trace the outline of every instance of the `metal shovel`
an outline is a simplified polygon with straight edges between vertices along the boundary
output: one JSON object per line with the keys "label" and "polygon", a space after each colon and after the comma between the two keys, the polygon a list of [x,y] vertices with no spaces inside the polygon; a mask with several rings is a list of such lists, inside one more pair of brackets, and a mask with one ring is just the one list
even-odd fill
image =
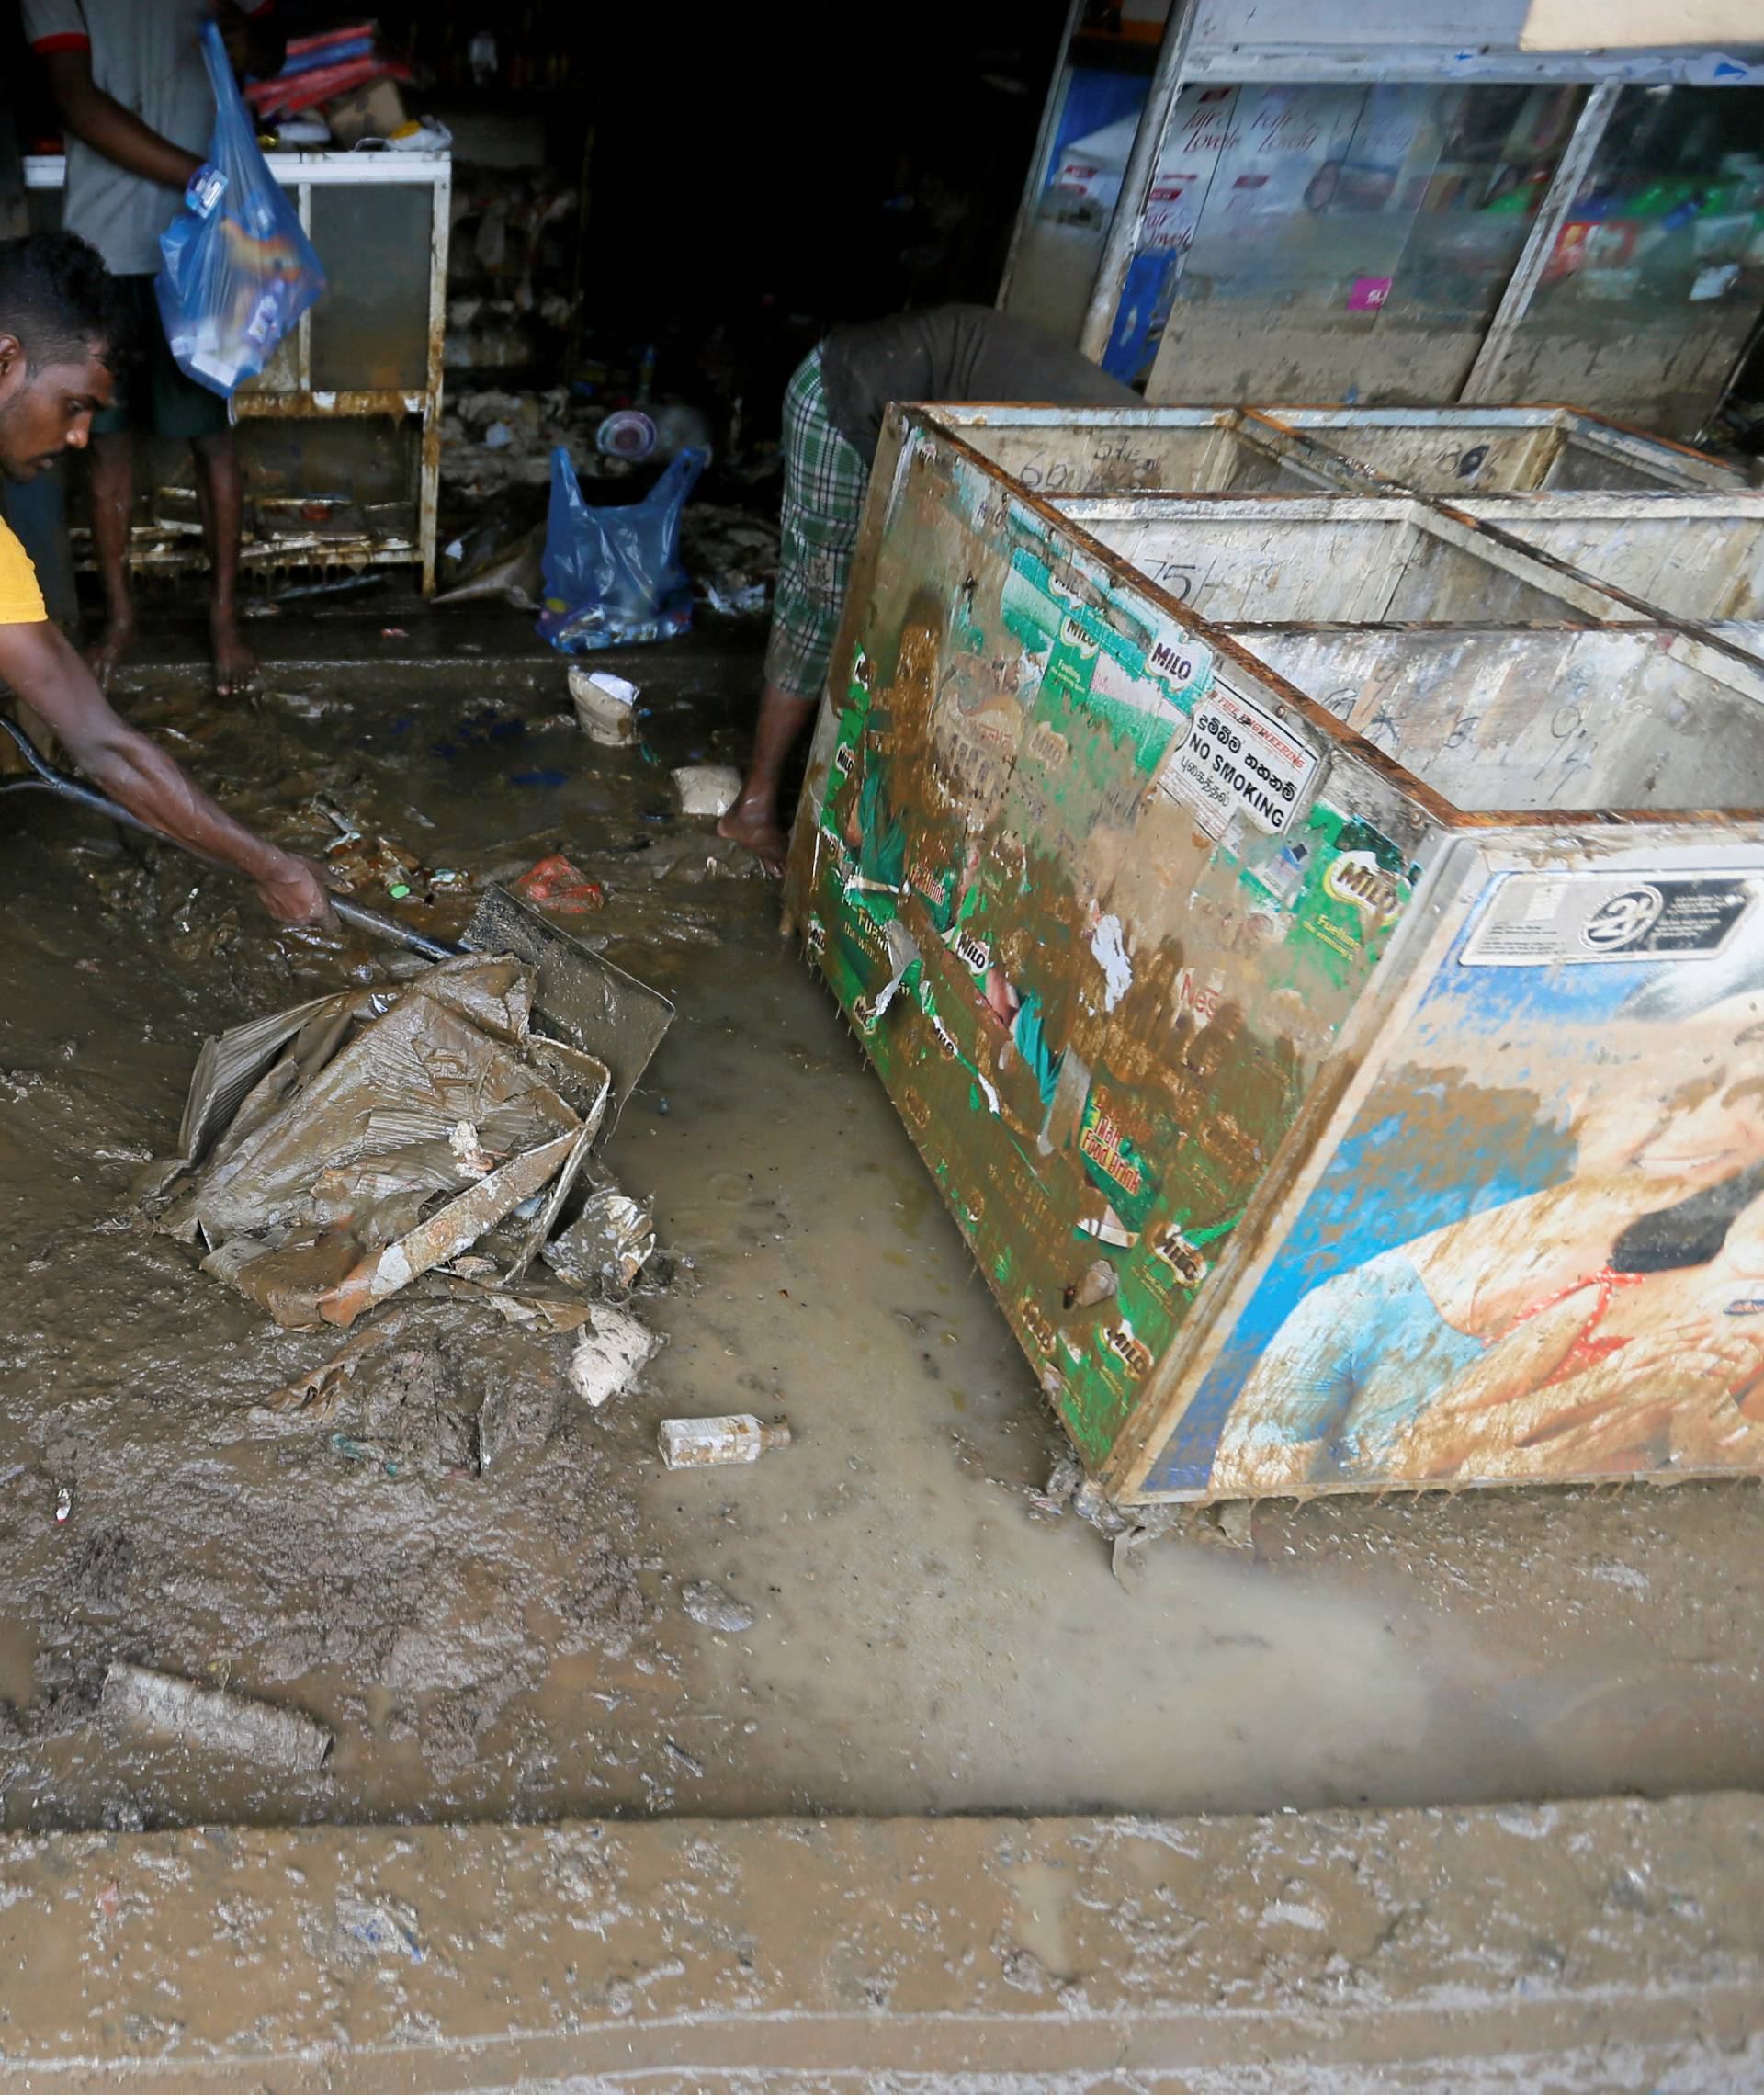
{"label": "metal shovel", "polygon": [[[538,980],[534,1014],[540,1028],[598,1058],[612,1074],[615,1113],[633,1091],[675,1014],[671,1000],[586,949],[505,889],[493,885],[485,891],[459,946],[438,940],[344,896],[331,895],[331,907],[343,923],[438,962],[468,953],[513,955],[533,966]],[[213,865],[221,863],[166,834],[46,761],[17,721],[0,714],[0,721],[33,774],[0,782],[0,794],[44,790]]]}

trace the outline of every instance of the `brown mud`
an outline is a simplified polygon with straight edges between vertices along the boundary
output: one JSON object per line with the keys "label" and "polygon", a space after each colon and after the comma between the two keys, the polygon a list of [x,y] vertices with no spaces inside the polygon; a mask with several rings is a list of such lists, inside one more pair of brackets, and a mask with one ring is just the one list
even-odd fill
{"label": "brown mud", "polygon": [[[673,813],[670,764],[737,760],[757,672],[752,648],[702,637],[615,662],[646,687],[648,752],[597,749],[567,725],[561,661],[473,663],[449,626],[409,610],[425,661],[324,666],[322,620],[255,707],[215,708],[195,670],[141,674],[125,708],[250,818],[306,850],[339,834],[322,800],[435,871],[504,877],[560,848],[608,898],[577,930],[677,1001],[680,1016],[606,1149],[622,1184],[653,1203],[674,1283],[638,1306],[668,1342],[634,1390],[591,1413],[568,1386],[569,1341],[503,1325],[472,1300],[415,1297],[327,1409],[262,1405],[338,1351],[337,1335],[283,1331],[130,1215],[127,1189],[148,1159],[168,1153],[203,1036],[401,963],[277,934],[226,879],[44,802],[7,801],[0,839],[0,1794],[8,1829],[664,1813],[1247,1810],[1750,1785],[1764,1776],[1764,1700],[1754,1631],[1764,1573],[1764,1513],[1753,1483],[1260,1505],[1249,1523],[1157,1542],[1127,1591],[1093,1531],[1034,1501],[1059,1449],[1030,1374],[831,1000],[776,934],[776,892],[704,822]],[[106,1668],[119,1658],[302,1709],[338,1735],[322,1771],[290,1777],[108,1734],[96,1706]],[[653,1452],[660,1417],[732,1410],[789,1419],[797,1441],[750,1468],[669,1474]],[[720,1633],[687,1614],[684,1588],[716,1585],[753,1625]],[[417,920],[449,934],[469,914],[469,883],[439,883]]]}

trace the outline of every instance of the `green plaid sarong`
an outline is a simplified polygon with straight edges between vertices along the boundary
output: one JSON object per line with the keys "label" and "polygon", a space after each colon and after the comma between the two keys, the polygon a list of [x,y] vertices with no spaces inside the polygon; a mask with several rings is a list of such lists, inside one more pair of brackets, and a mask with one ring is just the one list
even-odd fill
{"label": "green plaid sarong", "polygon": [[829,419],[822,389],[820,346],[798,366],[786,391],[783,415],[785,480],[778,574],[764,671],[766,680],[795,697],[817,699],[825,685],[857,537],[869,472],[861,455]]}

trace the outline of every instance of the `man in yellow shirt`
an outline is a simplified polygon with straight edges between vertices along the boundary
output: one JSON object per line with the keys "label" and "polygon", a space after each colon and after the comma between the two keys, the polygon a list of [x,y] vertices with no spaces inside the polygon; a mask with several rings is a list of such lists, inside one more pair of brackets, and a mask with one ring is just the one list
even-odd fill
{"label": "man in yellow shirt", "polygon": [[[128,810],[177,842],[240,870],[254,881],[266,911],[283,923],[328,923],[332,915],[323,887],[312,866],[266,842],[225,813],[154,743],[117,717],[76,651],[48,617],[33,568],[15,535],[0,523],[0,683],[55,733],[87,778]],[[14,481],[28,481],[68,448],[85,448],[94,416],[112,397],[117,321],[114,285],[96,251],[73,234],[60,232],[0,243],[0,471]]]}

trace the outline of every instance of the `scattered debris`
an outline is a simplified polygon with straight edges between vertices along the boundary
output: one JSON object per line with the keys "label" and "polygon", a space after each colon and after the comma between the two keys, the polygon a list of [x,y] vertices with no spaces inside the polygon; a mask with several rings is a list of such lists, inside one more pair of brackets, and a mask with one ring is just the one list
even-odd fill
{"label": "scattered debris", "polygon": [[722,817],[739,798],[741,781],[741,774],[732,767],[711,765],[686,765],[674,768],[672,775],[678,795],[681,813],[691,816]]}
{"label": "scattered debris", "polygon": [[763,615],[769,603],[778,567],[779,530],[775,510],[769,515],[731,505],[695,502],[688,506],[682,518],[682,555],[710,607],[728,617]]}
{"label": "scattered debris", "polygon": [[387,1478],[395,1478],[399,1472],[398,1463],[375,1445],[360,1442],[342,1432],[334,1432],[330,1437],[330,1445],[349,1463],[379,1464]]}
{"label": "scattered debris", "polygon": [[376,1959],[390,1954],[420,1965],[427,1955],[419,1932],[416,1909],[405,1901],[387,1897],[371,1900],[353,1889],[339,1894],[335,1908],[338,1932],[345,1944]]}
{"label": "scattered debris", "polygon": [[783,1421],[767,1426],[751,1413],[697,1418],[677,1418],[662,1421],[658,1432],[658,1444],[667,1467],[703,1466],[755,1462],[763,1452],[791,1444],[791,1430]]}
{"label": "scattered debris", "polygon": [[204,1270],[232,1283],[285,1326],[345,1325],[430,1269],[449,1263],[528,1200],[578,1170],[611,1102],[611,1075],[594,1056],[530,1031],[537,971],[515,958],[470,954],[433,966],[399,988],[347,991],[236,1029],[205,1048],[187,1104],[180,1147],[193,1176],[158,1219],[167,1233],[205,1246]]}
{"label": "scattered debris", "polygon": [[628,680],[605,671],[588,671],[575,666],[569,673],[569,689],[581,727],[590,739],[605,747],[631,746],[637,740],[636,704],[639,688]]}
{"label": "scattered debris", "polygon": [[605,908],[606,899],[605,886],[585,877],[562,854],[554,854],[537,861],[513,884],[513,891],[538,906],[561,914],[583,914]]}
{"label": "scattered debris", "polygon": [[706,582],[703,586],[706,600],[711,608],[723,616],[735,617],[757,615],[765,612],[770,594],[765,583],[753,583],[726,594],[713,583]]}
{"label": "scattered debris", "polygon": [[688,1583],[681,1589],[681,1601],[684,1611],[693,1621],[711,1629],[729,1634],[738,1634],[752,1627],[756,1618],[753,1610],[715,1583],[702,1580]]}
{"label": "scattered debris", "polygon": [[494,1170],[497,1160],[482,1149],[477,1128],[471,1121],[462,1121],[455,1126],[449,1137],[449,1148],[464,1171],[476,1177],[482,1178]]}
{"label": "scattered debris", "polygon": [[327,867],[349,894],[369,886],[381,886],[396,897],[401,888],[408,894],[413,879],[420,879],[420,860],[413,852],[383,836],[368,832],[359,819],[322,798],[315,798],[311,804],[313,813],[334,828],[338,834],[323,848]]}
{"label": "scattered debris", "polygon": [[1118,1290],[1118,1275],[1114,1265],[1108,1260],[1099,1259],[1091,1264],[1080,1277],[1064,1290],[1064,1307],[1088,1308],[1114,1297]]}
{"label": "scattered debris", "polygon": [[[539,607],[543,586],[542,569],[545,527],[542,521],[522,532],[512,540],[482,552],[456,582],[434,599],[437,606],[498,599],[519,610],[535,611]],[[462,538],[447,549],[464,565],[472,550]]]}
{"label": "scattered debris", "polygon": [[482,894],[464,940],[473,951],[515,956],[533,964],[538,975],[538,1011],[548,1028],[589,1052],[612,1073],[615,1115],[623,1107],[673,1021],[673,1006],[664,995],[588,950],[507,889],[492,884]]}
{"label": "scattered debris", "polygon": [[1052,1464],[1046,1482],[1040,1491],[1028,1493],[1030,1506],[1042,1512],[1057,1516],[1062,1514],[1083,1481],[1081,1466],[1073,1457],[1061,1455]]}
{"label": "scattered debris", "polygon": [[502,1467],[517,1454],[540,1448],[549,1440],[558,1424],[558,1392],[553,1383],[505,1377],[499,1378],[487,1392],[477,1414],[478,1465],[486,1472]]}
{"label": "scattered debris", "polygon": [[322,1764],[334,1746],[334,1734],[306,1716],[219,1689],[205,1688],[187,1679],[119,1661],[109,1666],[100,1698],[100,1714],[121,1728],[160,1735],[291,1772],[313,1772]]}
{"label": "scattered debris", "polygon": [[578,1218],[550,1240],[542,1252],[545,1263],[568,1282],[583,1288],[598,1285],[627,1292],[655,1250],[656,1239],[652,1214],[634,1199],[611,1186],[589,1196]]}
{"label": "scattered debris", "polygon": [[590,1328],[579,1338],[570,1364],[571,1383],[589,1407],[597,1409],[626,1388],[658,1351],[662,1341],[628,1309],[605,1305],[594,1311]]}
{"label": "scattered debris", "polygon": [[1119,1535],[1135,1525],[1135,1515],[1121,1509],[1109,1500],[1100,1486],[1093,1480],[1087,1479],[1077,1488],[1072,1498],[1072,1508],[1075,1513],[1108,1540]]}
{"label": "scattered debris", "polygon": [[1253,1550],[1253,1503],[1248,1500],[1234,1500],[1195,1509],[1196,1515],[1186,1538],[1216,1546],[1242,1550]]}

